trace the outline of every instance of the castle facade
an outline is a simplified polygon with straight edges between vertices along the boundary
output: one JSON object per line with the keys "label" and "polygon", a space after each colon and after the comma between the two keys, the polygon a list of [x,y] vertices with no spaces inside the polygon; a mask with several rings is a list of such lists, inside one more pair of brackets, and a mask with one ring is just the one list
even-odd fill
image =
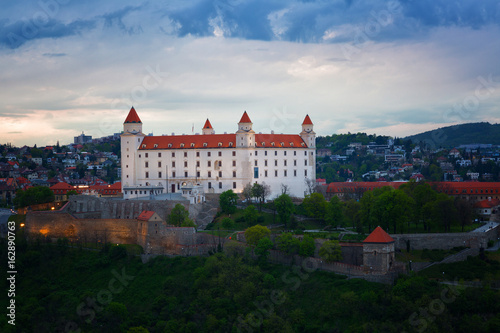
{"label": "castle facade", "polygon": [[216,134],[209,120],[206,121],[201,134],[191,135],[176,135],[146,136],[142,130],[142,123],[135,109],[132,107],[124,123],[124,130],[121,136],[121,149],[122,191],[125,199],[144,198],[164,193],[179,193],[183,187],[200,187],[207,193],[221,193],[229,189],[239,194],[247,184],[259,183],[269,185],[271,193],[269,198],[273,198],[282,193],[282,185],[286,185],[290,196],[305,197],[308,183],[315,183],[316,150],[315,145],[315,134],[312,121],[308,115],[303,119],[301,134],[256,134],[252,127],[253,124],[245,110],[238,124],[238,130],[234,133]]}

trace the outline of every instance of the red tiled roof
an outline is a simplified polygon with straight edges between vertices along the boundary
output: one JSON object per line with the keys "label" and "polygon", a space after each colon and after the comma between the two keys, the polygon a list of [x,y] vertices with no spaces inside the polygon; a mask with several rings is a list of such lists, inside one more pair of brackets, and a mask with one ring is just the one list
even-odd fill
{"label": "red tiled roof", "polygon": [[147,221],[156,213],[153,211],[149,211],[143,210],[145,211],[142,211],[140,215],[139,215],[137,219],[140,220]]}
{"label": "red tiled roof", "polygon": [[306,116],[302,124],[303,125],[313,125],[313,124],[309,116],[310,115],[306,115]]}
{"label": "red tiled roof", "polygon": [[130,110],[128,115],[124,123],[142,123],[134,107],[133,106]]}
{"label": "red tiled roof", "polygon": [[49,188],[54,191],[55,190],[73,190],[75,189],[74,186],[71,185],[65,182],[59,182]]}
{"label": "red tiled roof", "polygon": [[372,190],[386,186],[392,187],[396,189],[400,187],[400,186],[406,182],[333,182],[328,185],[327,193],[341,193],[345,191],[348,192],[353,192],[358,189],[366,190]]}
{"label": "red tiled roof", "polygon": [[[195,149],[206,148],[236,148],[236,134],[215,134],[211,135],[189,135],[167,136],[145,136],[139,150],[162,149],[186,149],[191,148]],[[255,134],[255,138],[256,148],[307,148],[306,144],[299,135],[289,134]]]}
{"label": "red tiled roof", "polygon": [[239,123],[252,123],[246,111],[245,111],[240,120]]}
{"label": "red tiled roof", "polygon": [[213,129],[211,124],[208,118],[207,119],[204,126],[203,125],[203,129]]}
{"label": "red tiled roof", "polygon": [[474,208],[491,208],[500,205],[500,200],[496,199],[492,199],[490,200],[486,200],[480,201],[474,204]]}
{"label": "red tiled roof", "polygon": [[387,243],[394,242],[394,239],[388,234],[379,226],[362,242],[365,243]]}

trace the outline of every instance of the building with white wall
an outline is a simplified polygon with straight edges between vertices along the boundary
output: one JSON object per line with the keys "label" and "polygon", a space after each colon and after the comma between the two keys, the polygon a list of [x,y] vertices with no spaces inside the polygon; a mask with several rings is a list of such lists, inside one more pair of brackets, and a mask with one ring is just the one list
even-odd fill
{"label": "building with white wall", "polygon": [[183,186],[201,185],[205,193],[221,193],[229,188],[239,194],[247,184],[264,183],[270,186],[272,198],[280,194],[282,185],[287,185],[290,195],[303,198],[307,189],[306,180],[315,181],[315,166],[316,162],[315,135],[312,121],[308,115],[303,119],[301,134],[256,134],[252,127],[253,124],[245,110],[238,124],[238,129],[235,133],[225,134],[217,134],[207,118],[201,134],[191,135],[178,135],[146,136],[142,131],[142,123],[135,109],[132,107],[124,123],[124,131],[121,137],[121,152],[122,190],[125,199],[145,197],[162,193],[173,193],[180,192]]}

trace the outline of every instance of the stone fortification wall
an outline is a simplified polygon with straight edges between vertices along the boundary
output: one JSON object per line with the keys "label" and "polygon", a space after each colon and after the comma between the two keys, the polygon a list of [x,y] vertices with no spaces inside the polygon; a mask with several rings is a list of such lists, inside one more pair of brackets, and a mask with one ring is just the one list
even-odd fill
{"label": "stone fortification wall", "polygon": [[88,242],[98,241],[100,242],[123,243],[131,244],[136,242],[137,237],[136,230],[137,220],[123,219],[78,219],[70,214],[62,212],[29,212],[26,217],[25,227],[28,233],[32,235],[42,235],[53,238],[59,238],[66,237],[70,239],[79,239]]}
{"label": "stone fortification wall", "polygon": [[136,219],[143,210],[155,211],[165,222],[171,210],[177,203],[183,204],[187,210],[191,213],[189,201],[185,200],[178,201],[172,200],[154,201],[156,200],[128,200],[104,198],[82,195],[70,196],[69,203],[65,208],[64,211],[72,214],[78,218],[111,219]]}
{"label": "stone fortification wall", "polygon": [[497,240],[499,236],[499,227],[495,227],[485,232],[452,233],[411,234],[391,234],[391,236],[395,241],[395,246],[396,250],[407,249],[407,241],[410,241],[410,248],[415,250],[428,249],[442,249],[444,250],[462,246],[474,248],[486,248],[489,240]]}

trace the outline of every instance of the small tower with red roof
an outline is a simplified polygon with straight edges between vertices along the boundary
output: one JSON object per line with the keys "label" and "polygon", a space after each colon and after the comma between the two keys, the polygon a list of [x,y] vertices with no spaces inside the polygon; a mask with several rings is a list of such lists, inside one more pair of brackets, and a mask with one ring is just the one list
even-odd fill
{"label": "small tower with red roof", "polygon": [[236,133],[236,147],[243,147],[247,148],[250,147],[254,147],[255,143],[255,133],[252,128],[253,123],[251,121],[246,111],[245,111],[242,116],[238,124],[238,130]]}
{"label": "small tower with red roof", "polygon": [[211,134],[215,134],[215,132],[208,118],[207,119],[204,126],[203,125],[202,133],[205,135]]}
{"label": "small tower with red roof", "polygon": [[395,262],[395,242],[393,238],[379,226],[363,241],[363,265],[367,271],[375,273],[386,273],[391,270]]}
{"label": "small tower with red roof", "polygon": [[309,148],[315,148],[315,134],[316,134],[313,129],[314,126],[308,114],[306,116],[302,124],[302,131],[300,134],[301,138],[302,138]]}
{"label": "small tower with red roof", "polygon": [[131,186],[136,184],[137,180],[137,175],[136,170],[138,150],[145,136],[142,132],[142,123],[134,107],[132,107],[129,112],[123,124],[124,128],[123,132],[121,135],[121,162],[122,166],[121,171],[122,186]]}

